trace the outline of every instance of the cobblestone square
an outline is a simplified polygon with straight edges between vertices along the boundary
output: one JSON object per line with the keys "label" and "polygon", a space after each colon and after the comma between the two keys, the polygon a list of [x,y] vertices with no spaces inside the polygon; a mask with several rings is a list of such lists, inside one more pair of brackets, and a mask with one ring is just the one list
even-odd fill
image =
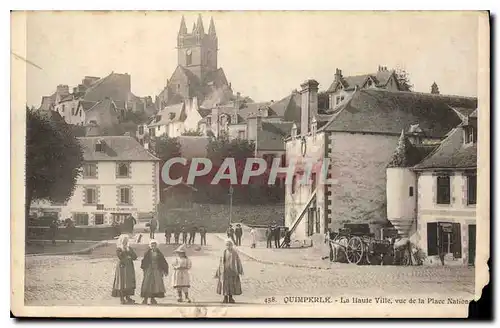
{"label": "cobblestone square", "polygon": [[[370,297],[391,296],[452,297],[471,298],[474,291],[474,269],[465,267],[431,267],[419,266],[407,267],[385,266],[359,266],[347,264],[334,264],[328,269],[297,268],[285,265],[260,263],[242,255],[242,259],[245,273],[242,277],[243,294],[235,300],[240,303],[263,304],[271,299],[277,303],[283,303],[286,296],[321,296],[336,299],[342,297],[363,296]],[[114,254],[115,244],[96,249],[92,254],[86,255],[58,256],[36,256],[26,257],[25,305],[119,305],[119,300],[111,297],[111,287],[113,282],[115,262]],[[192,256],[193,267],[191,271],[192,285],[190,292],[194,303],[218,303],[222,300],[216,293],[216,282],[214,275],[219,262],[218,256],[222,247],[222,241],[214,235],[208,235],[208,246],[203,247],[198,256]],[[165,280],[168,295],[163,299],[159,299],[159,304],[177,304],[175,292],[170,285],[170,275]],[[139,260],[135,265],[138,286],[135,299],[139,302],[140,284],[143,278]],[[145,245],[132,245],[138,252],[140,261]],[[172,260],[171,254],[166,253],[167,261]]]}

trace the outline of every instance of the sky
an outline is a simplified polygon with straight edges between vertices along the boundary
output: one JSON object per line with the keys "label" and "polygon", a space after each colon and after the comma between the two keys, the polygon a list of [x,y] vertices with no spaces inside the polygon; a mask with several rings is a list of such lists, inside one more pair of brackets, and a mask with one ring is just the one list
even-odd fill
{"label": "sky", "polygon": [[415,91],[428,92],[434,80],[442,93],[469,96],[477,96],[478,38],[478,15],[472,12],[258,12],[161,12],[28,12],[26,30],[27,46],[25,50],[12,48],[12,53],[26,53],[26,59],[35,64],[27,66],[27,103],[38,107],[42,96],[52,94],[58,84],[68,84],[72,90],[86,76],[104,77],[112,72],[131,74],[132,93],[138,96],[155,96],[161,91],[177,65],[177,35],[182,14],[190,31],[198,15],[202,15],[207,32],[211,16],[214,20],[219,42],[218,65],[223,68],[234,91],[258,101],[278,100],[286,96],[294,89],[299,89],[304,80],[312,78],[320,83],[320,90],[326,90],[332,82],[336,68],[341,69],[344,76],[376,72],[379,65],[407,70]]}

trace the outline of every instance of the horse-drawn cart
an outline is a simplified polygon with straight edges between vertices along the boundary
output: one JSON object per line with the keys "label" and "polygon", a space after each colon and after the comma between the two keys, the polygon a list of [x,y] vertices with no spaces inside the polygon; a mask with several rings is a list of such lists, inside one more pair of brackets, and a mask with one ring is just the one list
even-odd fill
{"label": "horse-drawn cart", "polygon": [[397,251],[397,247],[395,247],[395,239],[376,239],[373,233],[370,232],[368,224],[346,224],[343,229],[339,230],[330,241],[332,249],[336,252],[341,252],[348,263],[359,264],[376,264],[387,263],[386,257],[392,258],[391,264],[411,265],[410,247]]}

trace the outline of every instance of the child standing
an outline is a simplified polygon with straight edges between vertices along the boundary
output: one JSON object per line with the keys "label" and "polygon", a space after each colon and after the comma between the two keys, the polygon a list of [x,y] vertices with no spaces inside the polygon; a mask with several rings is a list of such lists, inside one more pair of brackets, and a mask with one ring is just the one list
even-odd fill
{"label": "child standing", "polygon": [[187,257],[186,252],[186,246],[183,244],[177,248],[174,252],[177,256],[174,261],[172,265],[174,272],[172,276],[172,284],[173,288],[177,290],[178,298],[178,302],[183,302],[183,292],[187,302],[190,303],[189,295],[188,291],[190,286],[190,276],[189,271],[191,268],[191,260]]}

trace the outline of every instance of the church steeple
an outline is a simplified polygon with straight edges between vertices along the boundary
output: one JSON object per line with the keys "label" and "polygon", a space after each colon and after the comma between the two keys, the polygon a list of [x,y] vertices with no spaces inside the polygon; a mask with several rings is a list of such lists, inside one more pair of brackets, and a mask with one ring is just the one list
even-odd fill
{"label": "church steeple", "polygon": [[178,35],[186,35],[187,33],[187,29],[184,16],[182,16],[181,23],[180,22],[180,27]]}
{"label": "church steeple", "polygon": [[215,23],[214,25],[213,17],[211,17],[210,22],[208,34],[211,36],[216,36]]}
{"label": "church steeple", "polygon": [[203,21],[201,15],[199,13],[196,25],[196,33],[200,35],[204,35],[205,32],[204,31]]}

